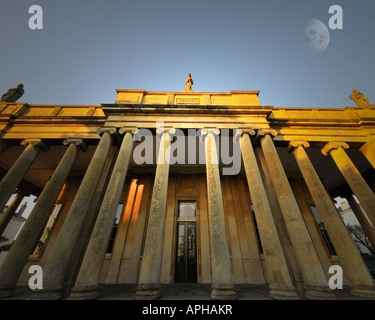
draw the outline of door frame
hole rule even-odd
[[[199,201],[197,197],[191,197],[187,196],[182,198],[176,198],[175,213],[174,225],[174,229],[173,258],[173,269],[172,267],[173,273],[173,282],[175,282],[176,276],[176,271],[178,238],[178,226],[179,222],[195,222],[196,242],[196,283],[199,283],[200,275],[199,277],[200,263],[200,249],[199,242],[200,244],[199,227]],[[179,215],[180,205],[181,202],[195,202],[195,219],[179,219]]]

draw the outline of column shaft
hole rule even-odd
[[[328,282],[318,257],[299,208],[275,147],[270,135],[266,133],[260,140],[262,148],[270,175],[285,222],[292,245],[294,249],[301,272],[305,288],[305,297],[311,299],[327,299],[334,298],[334,296],[328,287]]]
[[[247,179],[250,193],[258,225],[266,262],[266,266],[270,277],[270,287],[271,289],[270,296],[276,299],[294,299],[298,297],[292,282],[277,232],[270,207],[260,173],[250,138],[249,133],[245,132],[241,138],[241,150]]]
[[[25,140],[21,143],[26,146],[25,149],[1,181],[0,184],[0,210],[2,210],[10,197],[15,191],[17,187],[33,163],[39,153],[42,149],[46,150],[41,140],[37,139],[31,140]]]
[[[104,260],[106,250],[110,236],[116,211],[124,185],[127,172],[133,149],[133,135],[131,131],[127,131],[123,139],[112,173],[94,228],[74,287],[68,299],[95,299],[97,296],[97,288],[101,270]]]
[[[375,227],[375,196],[373,192],[351,160],[343,148],[348,148],[349,146],[345,143],[338,143],[329,143],[322,149],[322,153],[326,155],[329,153],[352,190],[358,199],[371,222]]]
[[[61,298],[61,294],[62,284],[66,270],[68,266],[81,230],[84,221],[86,216],[101,173],[107,158],[113,139],[112,134],[117,131],[114,129],[102,129],[103,134],[92,158],[89,166],[78,190],[59,234],[57,238],[52,252],[47,261],[43,271],[44,280],[43,289],[35,290],[32,294],[31,299],[57,299]]]
[[[2,235],[2,234],[11,220],[17,209],[19,205],[24,197],[24,194],[21,192],[17,192],[14,198],[9,206],[0,219],[0,235]]]
[[[206,164],[206,172],[208,199],[208,209],[210,229],[210,233],[212,277],[213,280],[211,296],[214,299],[236,299],[237,295],[234,290],[232,279],[232,274],[227,234],[225,224],[225,219],[223,201],[218,163],[217,152],[217,147],[215,139],[215,134],[219,134],[219,130],[207,130],[207,135],[205,138]]]
[[[362,146],[359,150],[363,153],[374,168],[375,168],[375,140],[368,142]]]
[[[375,247],[375,229],[371,224],[367,217],[364,213],[355,199],[353,194],[350,192],[348,192],[344,195],[347,200],[350,206],[350,207],[361,226],[363,230],[368,238],[374,249]]]
[[[139,300],[154,299],[160,298],[160,277],[163,243],[166,214],[166,207],[168,183],[169,174],[171,137],[169,132],[165,131],[162,135],[158,155],[157,165],[149,214],[147,227],[147,231],[138,287],[135,298]]]
[[[71,168],[77,157],[81,148],[79,146],[83,140],[75,139],[73,140],[66,140],[64,144],[71,143],[60,161],[47,185],[31,212],[24,225],[12,246],[0,268],[0,297],[11,296],[16,285],[16,283],[33,248],[38,240],[40,233],[44,226],[56,200],[71,169]]]
[[[372,278],[355,244],[342,220],[337,211],[332,200],[328,194],[313,166],[304,148],[310,145],[306,142],[291,142],[290,146],[293,146],[293,154],[299,167],[316,206],[323,220],[328,232],[337,252],[345,273],[351,283],[352,287],[351,294],[367,298],[375,296],[375,289]]]

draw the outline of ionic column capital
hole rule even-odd
[[[172,134],[176,133],[176,129],[172,127],[159,127],[157,128],[156,129],[156,133],[160,135],[165,133]]]
[[[330,152],[334,149],[342,148],[343,149],[348,149],[349,147],[349,145],[347,143],[338,141],[331,141],[324,146],[321,151],[323,155],[328,156]]]
[[[239,132],[241,135],[246,133],[252,136],[256,135],[256,130],[255,130],[251,128],[240,128],[242,129],[238,129],[237,128],[236,133]]]
[[[233,137],[233,141],[236,143],[238,143],[240,139],[244,134],[249,134],[247,135],[252,136],[256,135],[256,131],[254,129],[250,128],[240,128],[242,129],[238,129],[234,130]]]
[[[274,137],[278,134],[276,130],[271,128],[268,128],[264,129],[258,129],[257,131],[257,135],[262,136],[267,135],[265,134],[269,134]]]
[[[202,130],[201,128],[200,142],[203,142],[204,140],[208,134],[209,133],[213,133],[215,135],[219,135],[220,133],[220,129],[216,128],[203,128]]]
[[[37,138],[35,139],[23,139],[25,140],[21,141],[21,145],[25,146],[26,148],[28,145],[32,145],[36,147],[45,152],[46,152],[49,150],[49,146],[41,139]]]
[[[292,140],[294,141],[290,141],[287,148],[287,151],[290,152],[296,148],[300,147],[301,146],[305,149],[309,148],[310,146],[310,145],[307,141],[301,140]]]
[[[67,145],[74,144],[78,146],[83,152],[86,152],[88,150],[88,146],[87,145],[83,140],[84,139],[76,138],[68,138],[63,141],[63,145]]]
[[[139,140],[139,131],[137,127],[121,127],[118,131],[119,134],[124,136],[124,138],[126,134],[129,133],[131,134],[134,140]]]
[[[97,133],[100,135],[102,135],[104,133],[114,134],[117,133],[117,129],[114,127],[101,127],[97,129]]]
[[[260,129],[256,130],[256,134],[253,140],[257,144],[260,139],[268,134],[272,137],[271,138],[275,137],[278,134],[276,130],[271,128],[267,128],[263,129]]]
[[[129,132],[133,135],[137,134],[138,132],[138,128],[136,127],[122,127],[118,130],[119,134],[127,134],[125,133]]]
[[[256,135],[256,131],[254,129],[250,128],[242,128],[234,130],[234,140],[238,140],[237,139],[244,134],[250,134],[248,135],[252,136]]]
[[[220,129],[216,128],[204,128],[201,130],[201,134],[204,135],[209,134],[207,133],[212,133],[216,135],[219,135],[220,133]]]
[[[362,153],[365,153],[369,147],[375,147],[375,140],[370,140],[372,141],[369,141],[363,144],[359,149]]]
[[[105,133],[107,133],[112,136],[113,136],[113,140],[114,140],[116,144],[120,144],[121,143],[121,139],[117,131],[117,128],[113,127],[102,127],[97,129],[97,133],[101,136]]]

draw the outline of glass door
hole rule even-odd
[[[177,238],[176,253],[175,276],[175,282],[188,282],[192,283],[197,282],[197,259],[196,236],[196,206],[195,202],[189,201],[181,201],[179,204],[179,214],[177,224]]]

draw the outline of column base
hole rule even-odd
[[[375,287],[371,286],[357,286],[359,287],[354,287],[350,292],[351,295],[368,299],[375,299]]]
[[[61,289],[61,288],[57,289],[38,289],[34,290],[28,300],[58,300],[62,298]]]
[[[334,300],[337,298],[336,297],[328,287],[309,286],[305,286],[304,289],[304,296],[306,299],[315,300]]]
[[[292,286],[283,286],[285,287],[279,286],[281,287],[271,286],[270,284],[270,292],[269,296],[274,299],[277,300],[296,300],[300,299],[299,295],[297,294],[296,289]]]
[[[98,298],[98,286],[85,286],[83,287],[74,287],[71,292],[69,296],[68,295],[67,300],[94,300]]]
[[[137,290],[137,291],[134,297],[135,300],[155,300],[161,298],[160,288],[160,284],[139,284]]]
[[[11,297],[15,295],[14,289],[12,288],[0,288],[0,299]]]
[[[233,285],[213,285],[212,287],[212,291],[210,295],[211,298],[215,300],[234,300],[238,299],[237,293],[234,290],[234,289]]]

